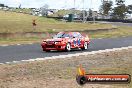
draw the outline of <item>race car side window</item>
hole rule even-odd
[[[74,38],[78,38],[78,34],[75,32],[74,31],[73,36]]]
[[[81,38],[82,38],[82,36],[79,32],[78,34],[78,37]]]
[[[69,38],[73,38],[73,35],[69,34],[68,33]]]
[[[60,38],[65,34],[63,33],[58,33],[58,34],[53,37],[55,38]]]
[[[63,37],[69,37],[70,39],[70,35],[68,34],[64,34]]]
[[[81,38],[82,36],[80,33],[76,32],[74,32],[73,35],[75,38]]]

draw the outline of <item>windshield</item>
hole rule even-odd
[[[59,33],[52,38],[61,38],[70,37],[70,35],[66,33]]]

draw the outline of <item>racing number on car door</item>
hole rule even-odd
[[[74,46],[77,46],[77,39],[74,38],[73,42]]]
[[[75,46],[79,46],[81,43],[81,39],[77,38],[78,39],[74,40],[74,44]]]
[[[81,44],[81,40],[79,34],[75,33],[73,34],[74,38],[74,41],[73,39],[74,46],[80,46]]]

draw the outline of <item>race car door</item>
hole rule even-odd
[[[80,33],[76,32],[73,32],[73,41],[72,39],[73,45],[75,48],[80,46],[81,44],[81,38],[80,40],[81,36],[80,38]]]

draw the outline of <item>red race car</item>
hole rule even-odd
[[[84,36],[78,32],[59,32],[59,33],[52,38],[53,39],[48,39],[44,40],[41,44],[43,51],[47,51],[46,52],[53,50],[61,50],[70,51],[72,49],[77,48],[81,48],[83,50],[87,50],[88,48],[88,46],[90,42],[90,40],[88,36]]]

